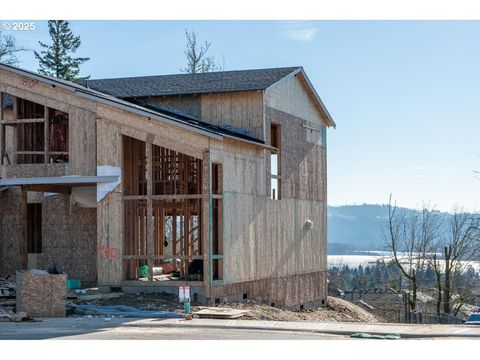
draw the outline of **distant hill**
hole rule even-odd
[[[388,205],[372,205],[365,204],[361,205],[328,206],[328,254],[332,255],[337,254],[348,254],[354,251],[359,251],[386,250],[387,245],[382,232],[388,218]],[[415,210],[403,208],[398,209],[407,213],[414,213]]]

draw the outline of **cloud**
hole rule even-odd
[[[283,23],[281,31],[280,29],[280,34],[285,37],[289,39],[295,41],[304,42],[308,42],[313,41],[318,30],[318,28],[314,22],[308,21],[287,21]]]

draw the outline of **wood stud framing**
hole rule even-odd
[[[171,271],[179,271],[181,279],[188,279],[190,262],[203,260],[202,240],[203,215],[202,210],[203,202],[207,199],[202,187],[202,160],[147,142],[123,136],[123,163],[124,203],[125,251],[123,259],[125,266],[125,280],[136,280],[140,278],[137,267],[148,264],[148,281],[154,281],[154,268],[163,266]]]
[[[17,97],[13,97],[13,115],[11,119],[7,120],[4,115],[4,97],[7,93],[1,93],[2,100],[1,109],[2,115],[0,121],[0,163],[4,164],[4,159],[9,153],[14,156],[8,158],[9,164],[31,164],[48,163],[52,156],[57,161],[57,157],[62,162],[68,162],[68,114],[64,114],[67,122],[63,129],[64,145],[62,150],[50,149],[52,141],[59,139],[51,137],[50,130],[55,128],[55,124],[51,123],[53,120],[52,116],[57,110]],[[10,151],[6,149],[7,136],[6,126],[11,127],[10,138]]]

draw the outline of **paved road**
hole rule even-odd
[[[70,318],[67,322],[62,319],[47,319],[41,322],[31,323],[0,323],[0,340],[39,340],[43,339],[68,340],[253,340],[257,339],[272,340],[298,340],[345,339],[349,336],[301,332],[237,329],[191,328],[152,326],[141,321],[127,321],[123,319],[113,319],[107,322],[103,318],[95,319],[81,318],[77,320]]]
[[[167,340],[180,339],[184,340],[205,339],[243,339],[247,340],[256,339],[310,339],[314,340],[325,339],[348,339],[350,334],[357,332],[364,332],[374,334],[398,333],[405,339],[432,339],[461,338],[480,339],[480,327],[457,325],[424,325],[390,324],[332,323],[286,322],[262,321],[234,320],[218,320],[196,319],[190,321],[174,319],[167,320],[151,319],[130,319],[114,318],[106,320],[102,318],[69,318],[48,319],[38,322],[28,322],[18,323],[0,322],[0,339],[109,339],[163,339]]]

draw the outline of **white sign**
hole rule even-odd
[[[184,300],[190,299],[190,286],[179,286],[179,300],[182,301],[186,301]]]

